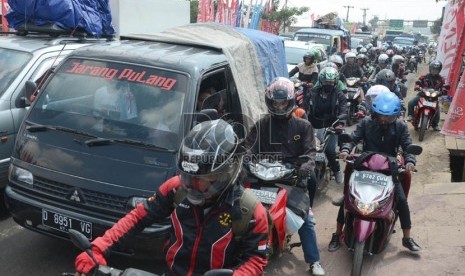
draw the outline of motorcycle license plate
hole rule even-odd
[[[354,181],[359,182],[366,184],[374,185],[387,186],[390,181],[390,177],[386,175],[379,173],[367,171],[355,171],[354,174]]]
[[[322,153],[317,152],[316,155],[315,161],[320,162],[326,161],[325,160],[325,155],[326,154]]]
[[[426,106],[434,108],[436,107],[436,103],[435,102],[425,101],[422,103],[425,107]]]
[[[92,239],[92,223],[84,221],[48,210],[42,209],[42,223],[44,226],[64,232],[68,232],[70,228],[77,231],[85,235],[89,240]]]
[[[263,188],[259,190],[257,189],[250,189],[251,193],[252,191],[262,203],[272,205],[276,200],[278,188],[269,188],[263,187]]]

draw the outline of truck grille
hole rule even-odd
[[[86,189],[81,189],[80,187],[79,191],[82,192],[82,196],[84,197],[86,205],[108,210],[117,211],[126,211],[127,200],[125,197],[121,197],[102,193]],[[68,200],[68,196],[74,191],[75,187],[73,186],[58,182],[36,176],[34,179],[34,184],[33,186],[35,190],[51,195],[55,197]]]

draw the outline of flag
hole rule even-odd
[[[205,11],[206,1],[209,1],[207,0],[199,0],[198,5],[198,9],[197,22],[202,23],[206,22],[206,16]]]
[[[460,82],[457,87],[457,89],[453,98],[441,131],[442,134],[450,136],[457,138],[465,139],[465,112],[464,114],[465,106],[465,71],[461,77]]]
[[[241,24],[242,18],[242,2],[243,4],[242,0],[240,0],[239,4],[237,8],[236,24],[235,25],[236,27],[240,27],[243,25]]]

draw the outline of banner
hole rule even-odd
[[[461,77],[460,82],[457,87],[455,95],[450,106],[443,126],[441,132],[442,134],[459,138],[465,139],[465,86],[465,71]]]
[[[446,84],[450,84],[451,87],[449,95],[453,96],[457,87],[458,77],[459,77],[462,60],[461,56],[465,46],[465,41],[463,41],[464,22],[465,24],[464,15],[464,9],[465,5],[464,1],[449,1],[445,8],[443,23],[438,41],[437,54],[437,59],[443,63],[443,68],[440,74],[445,78]]]

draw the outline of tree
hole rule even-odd
[[[197,22],[198,8],[199,1],[197,0],[188,0],[186,1],[190,1],[190,23],[195,23]]]
[[[286,31],[286,27],[296,23],[297,21],[297,17],[308,11],[310,9],[307,7],[299,7],[301,8],[284,6],[279,10],[272,11],[269,13],[263,13],[262,18],[271,22],[281,22],[281,24],[277,24],[277,28],[274,33],[280,33],[281,25],[284,33]],[[273,0],[273,7],[279,7],[279,0]]]
[[[430,28],[432,34],[436,34],[439,35],[441,30],[442,24],[442,18],[437,18],[439,19],[435,20],[433,24]]]

